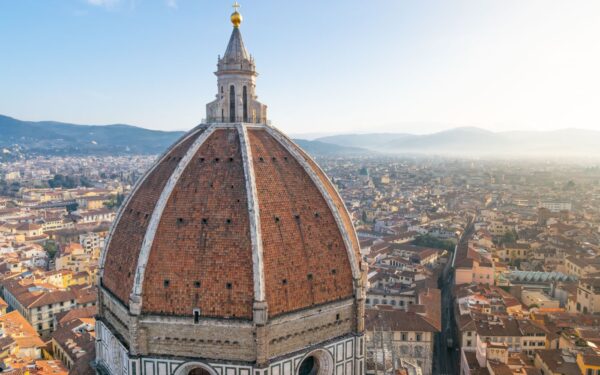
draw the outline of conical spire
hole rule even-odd
[[[225,53],[222,59],[227,63],[231,63],[235,62],[240,63],[245,60],[250,60],[250,56],[244,45],[241,33],[239,27],[234,27],[231,36]]]

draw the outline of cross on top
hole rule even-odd
[[[236,1],[235,1],[232,7],[233,7],[235,12],[237,12],[240,7],[239,3]]]

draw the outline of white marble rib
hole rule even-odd
[[[146,231],[138,259],[132,292],[130,300],[130,311],[136,314],[140,313],[139,309],[141,306],[141,297],[143,286],[144,275],[155,235],[167,202],[172,192],[183,172],[199,149],[204,142],[213,134],[215,127],[211,125],[201,134],[197,138],[177,166],[175,170],[171,175],[157,202]],[[132,300],[139,306],[132,307]]]
[[[263,249],[259,209],[252,154],[245,124],[239,124],[237,128],[240,140],[245,178],[250,224],[250,231],[252,247],[252,251],[255,301],[261,302],[265,301],[264,278]]]

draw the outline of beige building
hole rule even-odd
[[[94,333],[95,321],[93,318],[76,318],[59,326],[56,331],[52,334],[51,346],[54,357],[62,362],[68,370],[72,370],[79,361],[90,361],[94,352],[95,340],[95,331]]]
[[[526,290],[521,291],[521,299],[523,304],[529,308],[552,309],[556,309],[560,308],[560,301],[552,298],[546,294],[538,290]]]
[[[594,314],[600,312],[600,278],[584,278],[579,280],[576,294],[570,298],[567,306],[567,310],[573,313]]]
[[[76,306],[76,294],[69,290],[61,290],[55,289],[49,285],[46,287],[39,286],[32,283],[23,284],[18,280],[11,280],[4,283],[3,294],[6,301],[11,307],[19,312],[36,330],[42,336],[47,337],[54,329],[54,315],[60,312],[68,311]]]
[[[600,272],[600,261],[597,257],[591,258],[585,258],[570,256],[565,258],[565,262],[564,266],[566,274],[576,276],[580,278],[584,278],[591,274]]]
[[[435,334],[441,330],[441,323],[424,314],[393,309],[374,309],[368,308],[366,312],[366,334],[368,363],[372,363],[382,369],[385,357],[385,368],[402,368],[401,360],[407,360],[417,365],[424,375],[432,375],[432,361],[435,342]],[[391,363],[395,358],[399,363]]]

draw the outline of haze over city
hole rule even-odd
[[[474,126],[494,131],[515,130],[547,130],[569,128],[600,129],[600,69],[600,43],[600,3],[596,1],[427,1],[411,2],[389,1],[368,2],[354,1],[300,2],[253,1],[241,5],[249,22],[244,24],[246,44],[259,59],[258,70],[270,73],[259,76],[259,98],[268,103],[273,123],[291,134],[373,132],[404,132],[422,134],[463,126]],[[0,62],[0,85],[6,89],[0,91],[0,113],[26,120],[51,120],[84,124],[124,123],[153,129],[188,130],[205,118],[204,103],[214,98],[214,76],[203,73],[215,71],[216,53],[224,53],[221,37],[229,27],[213,14],[229,4],[213,1],[76,0],[45,2],[25,0],[0,3],[0,39],[4,56]]]

